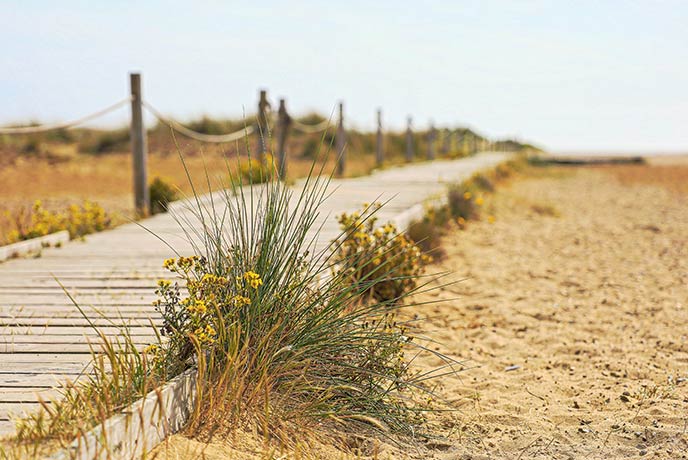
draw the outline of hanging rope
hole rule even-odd
[[[59,123],[42,125],[37,126],[19,127],[0,128],[0,134],[31,134],[45,132],[60,129],[70,129],[107,114],[118,109],[131,101],[130,96],[114,104],[99,111],[71,121]]]
[[[151,105],[145,101],[142,101],[143,106],[156,118],[165,125],[185,136],[202,142],[219,143],[228,143],[233,142],[251,134],[254,133],[255,129],[254,125],[247,126],[238,131],[231,133],[219,135],[213,135],[201,133],[192,130],[171,119],[167,118]]]
[[[297,130],[307,134],[312,134],[324,131],[326,129],[330,126],[330,120],[325,120],[320,123],[314,125],[310,125],[299,122],[295,120],[292,120],[292,127]]]

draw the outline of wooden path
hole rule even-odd
[[[149,323],[160,324],[152,305],[157,279],[170,277],[162,268],[163,259],[175,256],[170,248],[136,224],[127,224],[112,230],[89,236],[85,241],[75,241],[58,248],[44,250],[40,258],[10,260],[0,264],[0,434],[13,431],[11,417],[38,408],[38,398],[50,398],[67,381],[75,381],[90,360],[89,343],[97,343],[96,335],[56,281],[56,277],[89,314],[89,318],[107,334],[116,335],[120,325],[129,325],[136,340],[142,346],[153,341],[154,333]],[[447,184],[465,180],[476,171],[494,166],[506,158],[505,154],[485,152],[470,158],[416,164],[383,170],[366,177],[333,181],[331,188],[334,192],[324,207],[325,224],[318,239],[325,245],[339,233],[335,215],[357,209],[365,202],[392,199],[378,214],[381,222],[396,220],[401,224],[408,223],[409,210],[419,211],[425,201],[442,195]],[[144,220],[143,225],[166,240],[182,255],[193,254],[184,232],[169,213]],[[173,213],[184,214],[182,203],[174,203]]]

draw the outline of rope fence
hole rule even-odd
[[[306,124],[299,122],[296,120],[292,120],[292,127],[298,131],[302,132],[306,134],[313,134],[325,131],[331,124],[330,120],[325,120],[317,124],[313,125]]]
[[[41,133],[61,129],[71,129],[108,114],[129,103],[132,99],[130,96],[113,104],[101,110],[72,121],[34,126],[20,127],[14,127],[0,128],[0,134],[30,134]]]
[[[254,133],[255,129],[255,125],[249,125],[235,132],[221,135],[204,134],[190,129],[179,123],[163,115],[149,103],[144,100],[142,104],[155,118],[172,129],[188,137],[198,141],[210,143],[231,143]]]
[[[115,111],[126,105],[131,104],[130,136],[134,170],[135,205],[138,214],[144,216],[149,214],[150,206],[148,193],[146,132],[142,114],[144,108],[158,121],[184,136],[200,142],[223,144],[235,142],[250,135],[256,135],[258,139],[258,158],[262,161],[267,152],[266,140],[271,132],[271,125],[276,127],[278,171],[281,179],[286,177],[286,140],[291,129],[306,134],[319,134],[330,128],[336,128],[337,175],[344,175],[346,154],[345,149],[346,132],[344,126],[343,103],[339,103],[338,118],[334,124],[331,119],[313,124],[303,123],[292,118],[287,111],[285,99],[279,99],[279,110],[275,112],[267,98],[267,91],[261,89],[256,122],[234,132],[223,134],[209,134],[198,132],[164,115],[150,103],[143,99],[141,92],[141,75],[133,72],[130,76],[130,96],[98,111],[71,121],[33,126],[13,127],[0,127],[0,135],[27,134],[36,134],[61,129],[72,129]],[[465,149],[467,142],[469,151],[483,150],[496,144],[474,133],[469,139],[464,135],[465,129],[446,129],[441,130],[443,140],[441,150],[446,155],[452,143],[461,145]],[[382,120],[382,113],[379,108],[377,113],[376,164],[380,167],[384,161],[384,138]],[[414,151],[416,141],[412,128],[412,121],[409,116],[406,131],[406,146],[405,157],[408,162],[412,161],[416,155]],[[438,130],[431,124],[425,135],[428,159],[435,159],[435,147]]]

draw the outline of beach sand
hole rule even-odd
[[[541,459],[688,458],[688,233],[688,165],[666,168],[662,165],[548,169],[534,171],[500,186],[485,202],[482,220],[470,223],[464,232],[454,228],[441,241],[447,257],[429,267],[430,273],[450,271],[455,284],[439,288],[416,297],[419,302],[439,301],[413,311],[429,318],[422,332],[441,342],[438,350],[466,363],[457,377],[444,378],[438,391],[458,411],[434,416],[443,439],[411,448],[399,448],[381,441],[378,448],[364,456],[385,458],[488,459]],[[217,440],[207,444],[177,436],[158,449],[159,458],[259,458],[260,443],[243,433],[233,445]],[[349,458],[353,455],[344,453],[319,443],[311,458]],[[436,358],[419,358],[417,365],[427,368],[440,364]],[[487,215],[496,216],[492,224]]]

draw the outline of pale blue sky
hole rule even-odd
[[[258,88],[266,87],[272,100],[284,96],[292,114],[315,110],[329,114],[339,99],[345,100],[348,121],[362,127],[373,127],[376,107],[382,107],[387,125],[400,128],[410,113],[420,128],[432,118],[437,125],[469,125],[490,136],[517,136],[554,150],[688,150],[688,1],[541,0],[505,1],[283,1],[240,2],[226,1],[74,1],[0,0],[0,124],[35,119],[54,121],[72,119],[126,97],[129,70],[143,71],[145,98],[164,112],[183,120],[200,115],[237,116],[254,110]],[[109,123],[127,120],[125,109]]]

